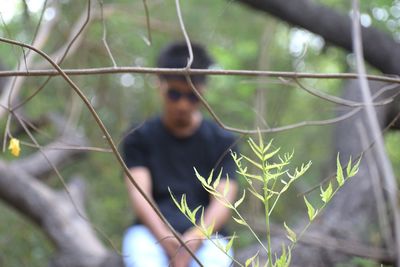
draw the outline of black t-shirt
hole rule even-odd
[[[209,205],[209,195],[202,187],[195,175],[194,167],[204,178],[208,177],[213,168],[215,177],[223,167],[223,173],[221,179],[228,174],[230,180],[235,178],[235,164],[230,154],[230,150],[235,150],[235,136],[221,128],[213,122],[204,119],[199,127],[192,136],[185,138],[178,138],[172,135],[164,125],[160,117],[156,117],[145,122],[141,127],[130,132],[124,139],[122,149],[124,160],[128,168],[143,166],[148,168],[151,174],[152,182],[152,195],[160,210],[169,222],[177,231],[182,233],[192,226],[191,222],[180,212],[173,202],[168,190],[168,186],[179,201],[182,194],[186,194],[188,205],[192,210],[200,205],[205,206]]]

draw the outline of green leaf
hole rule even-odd
[[[259,144],[258,146],[262,151],[264,147],[263,139],[262,137],[261,130],[260,132],[258,128],[258,134]]]
[[[264,162],[265,162],[272,157],[281,150],[280,149],[279,147],[278,149],[277,149],[274,151],[263,156],[263,158],[262,158]]]
[[[236,208],[242,203],[245,198],[245,192],[247,191],[243,190],[243,194],[241,198],[237,201],[234,203],[234,207]]]
[[[261,148],[262,147],[260,147],[256,144],[252,138],[250,138],[249,137],[248,142],[252,150],[256,153],[262,154],[263,152]]]
[[[263,169],[262,165],[256,162],[244,155],[241,156],[248,161],[261,170],[263,170]]]
[[[336,178],[339,185],[340,186],[342,186],[344,183],[344,178],[343,171],[340,161],[339,154],[338,152],[337,159],[337,173]]]
[[[275,163],[267,164],[269,165],[265,166],[265,170],[277,169],[279,170],[283,168],[285,166],[289,164],[289,162],[284,162],[280,163]]]
[[[291,251],[289,246],[288,249],[288,253],[286,253],[286,249],[284,245],[282,243],[282,253],[280,257],[278,259],[276,255],[275,256],[275,260],[276,258],[275,265],[277,267],[289,267],[291,259]]]
[[[255,255],[250,258],[247,259],[245,263],[245,267],[251,266],[250,265],[258,255],[259,254],[259,250]]]
[[[254,142],[251,138],[248,141],[248,143],[250,147],[256,156],[261,160],[262,160],[263,156],[262,158],[262,153],[260,149]]]
[[[202,206],[200,205],[191,212],[189,210],[188,215],[190,220],[194,225],[196,222],[196,215],[198,211]]]
[[[231,248],[233,244],[233,242],[236,237],[235,233],[233,233],[233,235],[228,243],[224,249],[224,250],[227,254]]]
[[[201,183],[203,186],[207,186],[208,184],[206,180],[199,174],[196,168],[194,168],[195,174],[197,178]]]
[[[171,190],[169,186],[168,189],[168,190],[172,199],[174,203],[183,214],[185,213],[185,211],[184,207],[181,207],[181,206],[176,199]]]
[[[263,154],[264,154],[268,151],[272,144],[273,140],[272,138],[269,143],[268,142],[267,146],[265,146],[263,150]]]
[[[304,195],[304,200],[307,207],[308,213],[308,215],[311,222],[315,217],[316,215],[316,210],[314,208],[308,201]]]
[[[188,209],[186,199],[186,195],[184,194],[182,194],[181,199],[181,206],[184,214],[186,214],[186,212]]]
[[[232,217],[237,223],[242,225],[247,226],[247,223],[241,219],[235,218],[237,217],[232,216]]]
[[[300,170],[298,167],[295,169],[295,171],[293,175],[290,175],[288,172],[288,176],[292,179],[296,179],[303,175],[310,167],[312,164],[312,163],[310,160],[305,166],[304,163],[300,166]]]
[[[201,215],[200,220],[200,224],[201,228],[205,230],[206,228],[204,220],[204,207],[202,207]]]
[[[268,181],[272,179],[274,180],[279,177],[282,176],[282,175],[287,173],[286,169],[285,171],[274,173],[268,173],[266,176],[266,180]]]
[[[210,185],[211,183],[214,171],[214,169],[212,169],[207,180],[207,184]]]
[[[213,188],[216,189],[216,188],[219,184],[223,169],[221,167],[221,169],[218,175],[213,184]]]
[[[352,177],[356,175],[357,174],[359,170],[359,166],[361,162],[361,157],[362,159],[361,155],[359,159],[357,162],[353,167],[348,175],[348,177]]]
[[[247,189],[252,193],[252,194],[263,202],[264,202],[264,197],[263,196],[252,189],[250,188]]]
[[[297,236],[295,232],[287,226],[287,225],[284,221],[284,226],[287,232],[287,238],[294,243],[297,241]]]
[[[213,220],[211,225],[208,226],[205,232],[206,232],[207,237],[210,237],[213,233],[215,224],[215,220]]]
[[[326,190],[324,191],[321,185],[320,189],[321,191],[320,197],[321,196],[323,202],[326,203],[331,199],[333,191],[332,187],[332,183],[330,182]]]
[[[227,175],[225,184],[223,192],[223,196],[226,197],[229,191],[230,185],[229,176]]]
[[[255,175],[247,173],[239,173],[242,175],[249,178],[261,181],[262,182],[263,180],[261,176],[259,175]],[[247,171],[247,168],[245,168],[245,171]]]
[[[350,155],[349,161],[347,165],[346,172],[348,178],[350,171],[351,173],[352,163],[352,158]]]

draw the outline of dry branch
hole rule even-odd
[[[79,75],[83,76],[88,75],[115,74],[130,73],[146,74],[173,75],[181,74],[196,75],[204,74],[204,75],[227,76],[237,76],[260,77],[282,78],[293,79],[357,79],[357,73],[315,73],[272,71],[250,70],[243,70],[203,69],[174,69],[143,67],[104,67],[102,68],[70,69],[63,69],[63,72],[69,76]],[[15,71],[0,71],[0,77],[21,76],[60,76],[61,74],[56,70],[47,69],[45,70]],[[400,77],[393,75],[366,75],[366,78],[371,81],[379,81],[400,84]]]

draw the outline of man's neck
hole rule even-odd
[[[162,118],[162,120],[167,129],[171,132],[171,134],[175,136],[175,137],[182,138],[188,137],[194,134],[195,132],[199,127],[203,118],[200,112],[197,112],[192,115],[191,123],[184,127],[177,126],[172,123],[165,117]]]

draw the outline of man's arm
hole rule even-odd
[[[204,214],[204,223],[206,227],[214,224],[214,232],[220,230],[226,223],[230,218],[230,210],[213,197],[211,195],[210,203],[206,208]],[[199,233],[198,229],[192,228],[183,234],[183,239],[187,244],[190,249],[194,252],[199,248],[202,242],[202,237]],[[226,196],[227,200],[232,203],[235,199],[237,194],[238,187],[236,181],[230,179],[229,184],[229,190]],[[191,258],[190,254],[185,251],[182,248],[178,257],[184,263],[180,266],[187,266]],[[222,180],[218,186],[216,190],[222,193],[226,185],[226,180]]]
[[[231,211],[212,196],[211,197],[209,206],[205,209],[204,218],[204,222],[206,226],[208,226],[214,223],[214,232],[222,229],[222,228],[227,222],[230,218]],[[229,190],[226,196],[227,200],[232,203],[236,197],[238,188],[236,180],[229,180]],[[222,194],[226,186],[226,180],[222,180],[217,187],[217,191]]]
[[[130,200],[135,213],[142,223],[149,228],[156,238],[165,249],[171,259],[176,253],[180,245],[169,229],[162,221],[151,207],[131,182],[128,177],[125,177],[125,181],[127,188]],[[145,193],[153,202],[152,193],[152,183],[150,174],[149,170],[145,167],[135,167],[130,169],[130,174]]]

